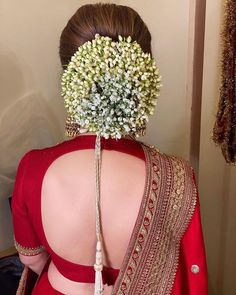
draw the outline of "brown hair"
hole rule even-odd
[[[130,36],[139,43],[145,53],[146,52],[152,54],[151,49],[151,35],[146,25],[137,12],[131,8],[123,5],[96,3],[98,4],[90,4],[82,6],[77,10],[75,14],[71,17],[66,26],[63,30],[60,39],[59,53],[61,61],[62,67],[65,68],[73,55],[77,50],[79,46],[83,45],[85,42],[90,41],[95,38],[95,34],[97,33],[103,36],[108,36],[117,42],[118,38],[118,34],[125,37]]]

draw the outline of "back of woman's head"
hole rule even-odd
[[[96,33],[102,36],[107,36],[113,39],[113,41],[117,41],[119,35],[126,37],[131,36],[133,40],[138,42],[144,52],[152,54],[151,49],[151,35],[146,25],[137,12],[131,8],[126,6],[113,4],[105,4],[100,3],[96,4],[90,4],[80,7],[68,22],[61,35],[59,52],[62,65],[65,69],[71,58],[78,48],[86,42],[94,39]]]

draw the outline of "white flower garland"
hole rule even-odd
[[[141,47],[136,41],[132,41],[130,36],[126,38],[119,36],[119,41],[115,42],[109,37],[96,34],[94,40],[87,42],[80,46],[73,56],[62,76],[61,85],[66,108],[70,117],[83,128],[95,133],[106,138],[119,138],[123,135],[131,133],[139,137],[139,130],[145,126],[149,116],[153,114],[156,103],[160,92],[161,80],[158,69],[154,60],[149,53],[144,53]]]

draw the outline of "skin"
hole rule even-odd
[[[95,231],[95,182],[94,149],[75,151],[62,155],[53,162],[45,174],[42,186],[41,204],[43,227],[50,247],[60,256],[72,262],[85,265],[93,265],[95,261],[96,236]],[[101,205],[102,227],[104,244],[103,263],[106,266],[119,269],[123,261],[138,213],[144,191],[146,173],[145,168],[145,161],[134,156],[116,151],[104,150],[102,152],[101,185]],[[94,294],[94,284],[80,283],[69,280],[60,274],[55,265],[51,262],[48,272],[48,277],[51,284],[56,290],[68,295],[78,294],[89,295]],[[21,257],[23,263],[39,274],[47,258],[47,252],[27,258]],[[112,286],[104,285],[105,294],[111,294]]]
[[[48,253],[44,251],[44,252],[41,253],[37,255],[33,256],[26,256],[19,253],[19,257],[22,263],[26,265],[30,268],[36,273],[39,275],[41,273],[44,266],[45,265],[48,258]]]

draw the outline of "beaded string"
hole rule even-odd
[[[96,180],[96,235],[97,239],[96,250],[96,261],[94,265],[95,273],[95,286],[94,295],[101,295],[105,294],[103,293],[104,287],[103,289],[102,272],[103,267],[102,260],[102,241],[101,236],[102,238],[101,227],[101,222],[100,201],[100,191],[101,169],[101,140],[100,135],[97,135],[96,139],[95,148],[95,158]]]

